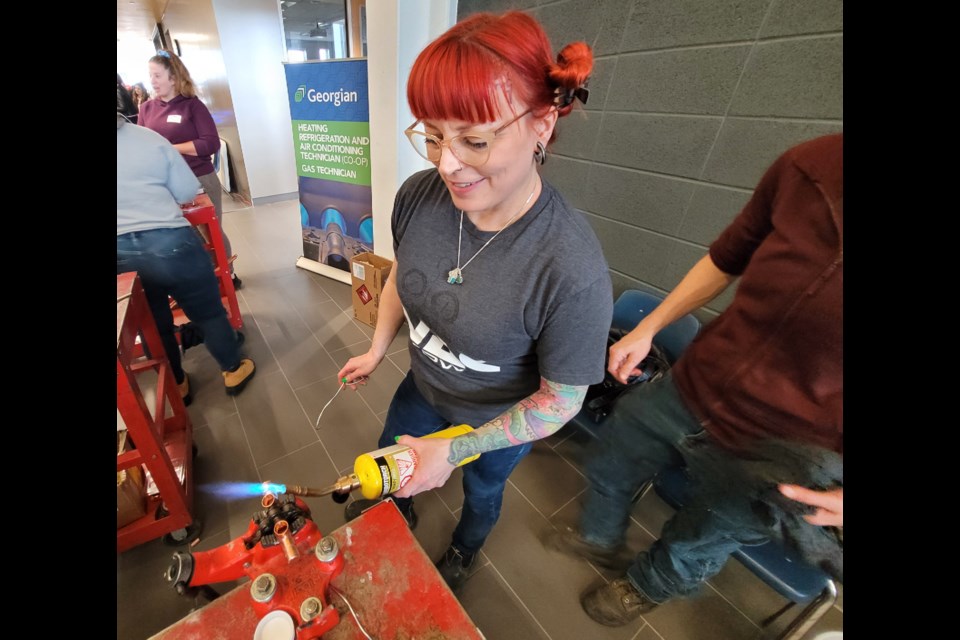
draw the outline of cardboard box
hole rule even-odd
[[[138,465],[117,473],[117,523],[118,529],[132,522],[146,514],[146,493],[144,487],[144,480],[142,468]],[[131,449],[126,430],[118,430],[118,456]]]
[[[370,325],[375,327],[377,322],[377,312],[383,287],[392,267],[393,262],[369,252],[365,252],[356,255],[351,260],[352,288],[352,304],[355,318]]]

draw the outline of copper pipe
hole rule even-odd
[[[280,520],[275,523],[273,530],[274,533],[280,541],[288,561],[292,561],[300,556],[289,530],[289,523],[285,520]]]
[[[269,509],[274,504],[276,500],[276,496],[271,493],[267,493],[262,497],[261,504],[264,509]]]

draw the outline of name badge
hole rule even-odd
[[[169,123],[181,123],[183,117],[179,114],[172,114],[168,116],[166,121]]]

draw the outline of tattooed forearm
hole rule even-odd
[[[448,460],[451,464],[457,465],[466,458],[480,453],[514,446],[506,437],[502,429],[487,429],[487,425],[462,436],[452,439],[451,450]]]
[[[586,393],[587,386],[563,385],[541,378],[540,389],[501,415],[468,434],[453,439],[448,462],[456,465],[466,458],[479,453],[500,449],[544,438],[556,432],[578,412]]]

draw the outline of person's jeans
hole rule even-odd
[[[715,446],[699,421],[685,406],[669,374],[655,383],[636,385],[620,396],[606,421],[599,427],[600,438],[592,443],[587,453],[586,472],[589,484],[579,523],[580,533],[587,541],[598,545],[612,547],[624,542],[634,495],[664,467],[682,465],[704,447]],[[731,554],[744,544],[760,544],[767,540],[765,527],[754,514],[739,507],[742,502],[703,504],[694,497],[664,525],[660,538],[648,551],[639,553],[627,572],[629,581],[650,600],[661,603],[673,597],[694,593],[700,584],[720,571]],[[714,482],[723,483],[724,478],[713,478]]]
[[[478,459],[463,466],[464,503],[459,522],[453,534],[453,545],[463,554],[473,554],[480,550],[489,534],[499,518],[506,481],[512,471],[532,447],[531,443],[483,453]],[[400,435],[425,436],[452,425],[437,413],[418,390],[411,370],[400,384],[391,402],[379,444],[381,448],[396,444],[394,438]],[[411,498],[393,498],[402,512],[413,502]]]
[[[173,319],[167,296],[173,296],[185,313],[203,332],[205,346],[223,371],[233,370],[240,364],[241,358],[237,335],[230,323],[223,306],[211,257],[204,247],[198,232],[192,226],[132,232],[117,236],[117,273],[137,271],[174,375],[179,384],[184,379],[179,346],[175,335]]]

